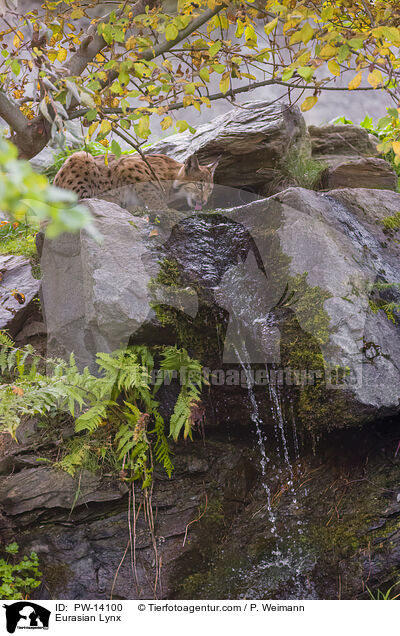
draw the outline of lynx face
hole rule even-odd
[[[178,173],[176,178],[173,182],[170,195],[170,200],[172,205],[184,206],[190,209],[201,210],[207,203],[213,191],[214,179],[214,173],[219,161],[219,158],[209,165],[201,166],[200,165],[196,156],[191,156],[184,163]]]

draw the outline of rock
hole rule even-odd
[[[18,334],[15,339],[16,342],[24,342],[28,339],[33,338],[31,337],[42,335],[46,335],[47,333],[46,327],[44,323],[39,321],[32,321],[27,323]]]
[[[268,470],[264,476],[259,451],[246,448],[249,440],[216,441],[209,438],[174,446],[175,471],[171,480],[156,472],[152,500],[156,523],[154,530],[161,575],[156,581],[156,561],[151,531],[140,509],[135,527],[136,578],[125,548],[129,545],[128,498],[117,484],[84,472],[80,480],[48,468],[24,469],[17,474],[0,478],[0,505],[5,512],[0,519],[0,535],[7,543],[17,536],[21,554],[38,553],[43,582],[33,598],[96,599],[221,599],[338,599],[367,598],[365,579],[371,590],[389,588],[395,581],[400,549],[398,486],[400,474],[400,462],[393,460],[393,426],[360,434],[360,430],[338,431],[315,450],[301,448],[301,461],[294,462],[294,450],[289,446],[289,462],[282,460],[276,438],[272,436],[268,444]],[[268,508],[268,492],[274,493],[273,508]],[[142,503],[140,488],[136,488],[136,504]]]
[[[379,154],[377,148],[378,140],[369,134],[366,130],[361,127],[353,125],[337,125],[330,124],[322,126],[309,126],[308,131],[311,138],[312,152],[313,156],[338,155],[365,156],[365,157],[376,156]]]
[[[51,148],[50,146],[46,146],[44,149],[29,161],[32,167],[36,172],[41,174],[45,172],[54,162],[56,158],[56,153],[55,149]]]
[[[0,501],[7,511],[8,515],[12,516],[31,512],[36,510],[37,514],[46,509],[60,508],[69,510],[75,505],[87,505],[94,503],[120,500],[127,491],[126,484],[105,479],[102,483],[97,476],[84,470],[79,477],[73,478],[64,471],[57,471],[43,467],[22,470],[14,475],[0,478]]]
[[[138,579],[132,573],[130,558],[123,559],[130,534],[127,512],[129,503],[125,484],[84,472],[74,479],[65,473],[47,468],[23,469],[19,473],[6,477],[0,477],[0,506],[7,512],[7,520],[19,528],[18,541],[25,551],[35,550],[39,556],[44,584],[39,593],[39,599],[57,593],[64,598],[109,598],[112,590],[114,598],[153,598],[155,581],[154,550],[148,523],[140,512],[135,529],[135,548]],[[176,570],[181,558],[192,551],[193,521],[197,519],[200,509],[205,506],[212,512],[206,528],[206,536],[219,536],[225,525],[244,504],[256,478],[243,443],[236,446],[209,441],[206,448],[203,443],[177,447],[173,458],[176,470],[172,479],[167,479],[156,472],[157,488],[152,497],[152,503],[157,510],[156,521],[157,550],[162,559],[162,577],[157,586],[157,597],[167,598],[175,584]],[[230,500],[231,490],[226,486],[232,482],[244,500],[240,502]],[[140,487],[135,489],[138,505],[142,498]]]
[[[76,354],[78,364],[82,367],[88,365],[93,371],[96,352],[100,351],[109,352],[126,345],[129,337],[145,320],[150,309],[147,285],[150,279],[141,259],[147,255],[139,230],[147,231],[149,225],[142,218],[135,219],[127,212],[110,203],[93,201],[88,205],[96,215],[97,226],[104,238],[104,244],[97,243],[82,230],[81,235],[64,235],[53,241],[45,240],[41,264],[43,273],[42,284],[42,299],[48,335],[48,355],[68,355],[72,350]],[[68,304],[63,300],[68,297]]]
[[[215,174],[215,183],[236,188],[250,188],[258,192],[261,187],[265,188],[281,177],[280,168],[289,153],[299,153],[310,157],[311,147],[304,120],[298,108],[281,102],[272,104],[262,101],[253,101],[236,108],[206,124],[199,126],[194,134],[187,132],[170,136],[148,148],[148,153],[162,153],[181,161],[196,153],[201,163],[205,164],[221,154],[221,159]],[[256,172],[263,168],[263,174]]]
[[[364,157],[344,155],[342,156],[325,156],[321,155],[317,158],[328,166],[321,176],[320,185],[321,189],[331,190],[337,188],[359,188],[396,190],[398,181],[398,176],[388,162],[382,159],[373,157]]]
[[[28,318],[36,309],[34,301],[39,296],[40,285],[40,281],[33,278],[29,260],[21,256],[5,255],[0,255],[0,329],[9,331],[10,335],[13,337],[18,333]],[[15,291],[19,293],[18,300],[11,294]]]
[[[89,201],[104,239],[101,245],[82,232],[80,237],[63,237],[49,243],[42,257],[43,303],[48,328],[50,352],[67,356],[73,351],[79,364],[96,370],[95,357],[98,351],[110,352],[129,341],[148,345],[176,343],[189,349],[207,368],[223,370],[212,383],[213,418],[220,422],[229,412],[230,424],[249,425],[251,412],[246,365],[260,365],[264,370],[256,389],[267,412],[266,382],[276,380],[280,392],[297,400],[297,414],[305,427],[315,432],[362,423],[374,418],[395,415],[400,411],[400,342],[398,326],[384,306],[400,302],[397,284],[400,279],[399,246],[383,233],[382,212],[395,214],[400,207],[400,194],[383,192],[382,209],[378,211],[379,191],[348,189],[325,194],[298,188],[291,188],[272,197],[248,205],[210,214],[176,213],[167,209],[155,223],[132,217],[112,203]],[[265,377],[265,364],[272,373]]]

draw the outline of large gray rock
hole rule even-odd
[[[396,190],[398,181],[398,176],[388,162],[383,159],[374,157],[366,157],[343,155],[332,155],[328,156],[319,156],[319,160],[327,166],[321,176],[320,188],[330,190],[338,188],[357,188],[380,189]]]
[[[34,312],[36,308],[33,301],[38,297],[40,288],[40,281],[33,277],[29,260],[21,256],[5,255],[0,255],[0,330],[7,329],[13,338],[20,330],[29,316]],[[13,297],[13,292],[19,293]]]
[[[367,157],[372,156],[376,156],[379,154],[377,150],[378,140],[370,134],[363,127],[352,125],[337,125],[330,124],[322,126],[316,126],[312,125],[307,128],[310,135],[312,148],[312,153],[314,156],[325,155],[340,155],[363,156]]]
[[[304,120],[298,108],[294,108],[283,102],[272,104],[262,101],[247,102],[246,104],[214,119],[210,122],[199,126],[193,135],[189,132],[173,135],[153,145],[148,149],[148,153],[162,153],[181,161],[195,153],[204,165],[222,154],[215,176],[216,183],[236,188],[265,188],[281,177],[280,168],[289,153],[299,153],[310,157],[311,147]],[[263,168],[263,173],[256,172]]]
[[[400,205],[400,194],[368,190],[340,190],[325,194],[298,188],[291,188],[268,199],[212,214],[179,214],[166,210],[155,222],[133,217],[113,204],[94,200],[89,203],[104,239],[100,245],[82,231],[81,237],[63,237],[48,243],[43,255],[43,303],[49,335],[49,352],[66,355],[73,351],[80,366],[88,365],[94,371],[97,351],[110,352],[132,340],[150,345],[175,342],[189,348],[210,367],[260,365],[272,368],[283,393],[297,390],[299,416],[307,427],[320,431],[399,413],[400,341],[396,315],[391,316],[390,303],[400,302],[397,284],[400,279],[399,247],[384,234],[383,214],[396,213]],[[237,387],[227,387],[223,381],[216,394],[238,402],[230,417],[246,423],[249,417],[246,399]]]

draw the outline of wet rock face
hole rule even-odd
[[[205,447],[202,441],[194,445],[177,447],[174,461],[176,469],[172,481],[156,470],[156,485],[151,503],[156,511],[155,542],[154,546],[148,522],[140,513],[137,522],[135,540],[137,580],[132,569],[129,549],[116,577],[117,571],[126,549],[133,524],[133,516],[128,517],[128,510],[132,508],[132,496],[127,494],[128,486],[116,478],[101,477],[85,472],[73,479],[65,473],[45,468],[22,469],[17,454],[13,456],[15,474],[0,478],[0,504],[2,511],[0,535],[3,542],[17,537],[19,543],[25,550],[34,550],[38,553],[43,573],[43,586],[37,593],[36,598],[109,598],[112,589],[114,598],[168,598],[174,585],[173,581],[178,561],[192,550],[191,534],[185,538],[187,524],[195,520],[208,507],[215,512],[204,540],[220,537],[229,520],[246,504],[248,495],[257,477],[257,472],[249,462],[249,454],[244,444],[232,445],[210,441]],[[136,488],[136,505],[143,511],[142,492]],[[163,562],[158,579],[155,564],[159,558]]]
[[[367,590],[385,590],[398,581],[398,560],[400,552],[399,518],[400,514],[399,492],[400,460],[393,461],[393,451],[397,444],[396,426],[390,426],[378,433],[372,427],[364,437],[351,431],[332,435],[319,445],[315,456],[302,452],[301,458],[285,464],[269,449],[269,469],[264,482],[272,494],[272,507],[268,510],[265,487],[258,481],[251,493],[251,502],[238,513],[230,527],[229,540],[215,547],[211,563],[177,581],[172,598],[221,599],[352,599],[369,598]],[[199,545],[194,538],[193,551]]]
[[[400,552],[399,503],[400,460],[393,457],[399,438],[395,426],[367,429],[363,435],[358,431],[337,432],[318,445],[316,454],[301,446],[299,457],[293,444],[291,427],[286,422],[284,431],[288,452],[285,457],[282,435],[268,437],[268,468],[266,476],[262,477],[261,458],[254,430],[246,439],[216,440],[212,435],[189,444],[181,443],[174,448],[175,471],[171,481],[156,470],[152,502],[155,521],[153,538],[143,514],[142,493],[136,489],[136,511],[141,506],[135,530],[127,509],[132,510],[132,494],[119,479],[85,473],[74,479],[61,472],[42,467],[25,469],[14,453],[12,473],[0,478],[0,539],[4,543],[17,539],[22,551],[35,550],[39,556],[44,583],[34,594],[35,598],[94,599],[210,598],[333,599],[367,598],[366,585],[372,590],[386,589],[395,582]],[[129,546],[130,531],[135,542],[136,572],[132,569]]]

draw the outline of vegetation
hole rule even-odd
[[[156,395],[164,380],[170,381],[179,373],[180,390],[169,424],[169,434],[176,441],[182,433],[184,438],[191,437],[204,380],[201,365],[189,357],[186,351],[167,346],[158,352],[158,367],[154,384],[151,388],[151,375],[155,369],[155,356],[146,347],[133,347],[110,354],[99,353],[97,357],[99,377],[92,375],[87,368],[79,372],[72,354],[68,363],[55,359],[46,359],[47,375],[38,370],[43,362],[30,346],[17,349],[6,334],[0,332],[0,370],[3,382],[0,386],[0,430],[14,436],[23,416],[48,415],[54,418],[61,412],[66,412],[75,419],[75,437],[70,441],[68,451],[57,465],[72,475],[82,466],[112,465],[116,470],[123,470],[125,479],[133,481],[141,478],[143,487],[150,485],[153,471],[153,459],[162,464],[170,477],[173,469],[168,443],[164,431],[164,420],[159,410]]]
[[[324,163],[311,157],[305,156],[300,153],[291,151],[285,159],[285,162],[282,167],[282,172],[289,180],[293,180],[296,186],[311,189],[317,189],[319,184],[320,179],[326,167]]]
[[[397,158],[390,141],[393,134],[393,120],[389,112],[387,116],[381,118],[375,123],[370,115],[366,115],[365,118],[358,124],[379,140],[378,148],[382,153],[386,161],[390,163],[399,177],[398,187],[398,191],[400,191],[400,165]],[[335,119],[333,123],[353,125],[355,123],[344,116],[342,116]],[[393,109],[387,109],[390,111]]]
[[[35,261],[36,252],[35,237],[37,228],[26,222],[16,222],[2,221],[0,224],[0,254],[11,254],[24,256]]]
[[[299,89],[302,111],[312,108],[324,90],[343,90],[333,83],[336,78],[345,74],[349,80],[344,90],[385,90],[393,100],[395,107],[389,110],[391,133],[383,142],[385,149],[400,157],[400,122],[397,107],[399,98],[397,49],[400,43],[399,8],[396,2],[353,0],[307,4],[299,0],[257,0],[245,3],[212,0],[165,2],[154,0],[139,0],[135,3],[115,2],[99,15],[98,4],[87,0],[45,1],[40,8],[27,12],[18,11],[13,0],[6,0],[10,13],[1,17],[0,37],[12,36],[10,45],[3,48],[0,75],[3,87],[0,95],[0,116],[6,120],[21,156],[27,158],[36,155],[52,138],[62,146],[73,120],[79,119],[87,130],[87,140],[95,139],[118,155],[120,148],[116,138],[122,138],[137,149],[149,136],[156,123],[165,131],[175,125],[179,132],[191,127],[186,121],[174,115],[181,110],[209,108],[212,101],[229,98],[261,86],[280,85],[283,93]],[[217,83],[219,91],[211,94],[210,88]]]
[[[0,558],[0,599],[5,600],[18,600],[28,598],[30,593],[41,584],[41,577],[42,573],[39,570],[39,563],[37,553],[31,552],[30,556],[24,556],[19,562],[15,559],[19,551],[19,546],[15,541],[5,547],[6,559]]]
[[[367,590],[371,600],[397,600],[400,596],[399,588],[400,584],[400,581],[399,581],[393,585],[385,592],[380,589],[376,590],[375,592],[370,590],[367,586]]]
[[[47,178],[34,172],[28,161],[22,161],[17,158],[18,152],[14,145],[0,137],[0,209],[18,221],[32,224],[37,227],[41,221],[51,220],[48,230],[48,236],[54,236],[64,231],[76,231],[83,227],[87,228],[95,236],[95,231],[90,222],[91,218],[88,209],[76,203],[77,199],[75,193],[49,186]],[[7,238],[4,234],[9,230],[2,225],[2,238]]]

